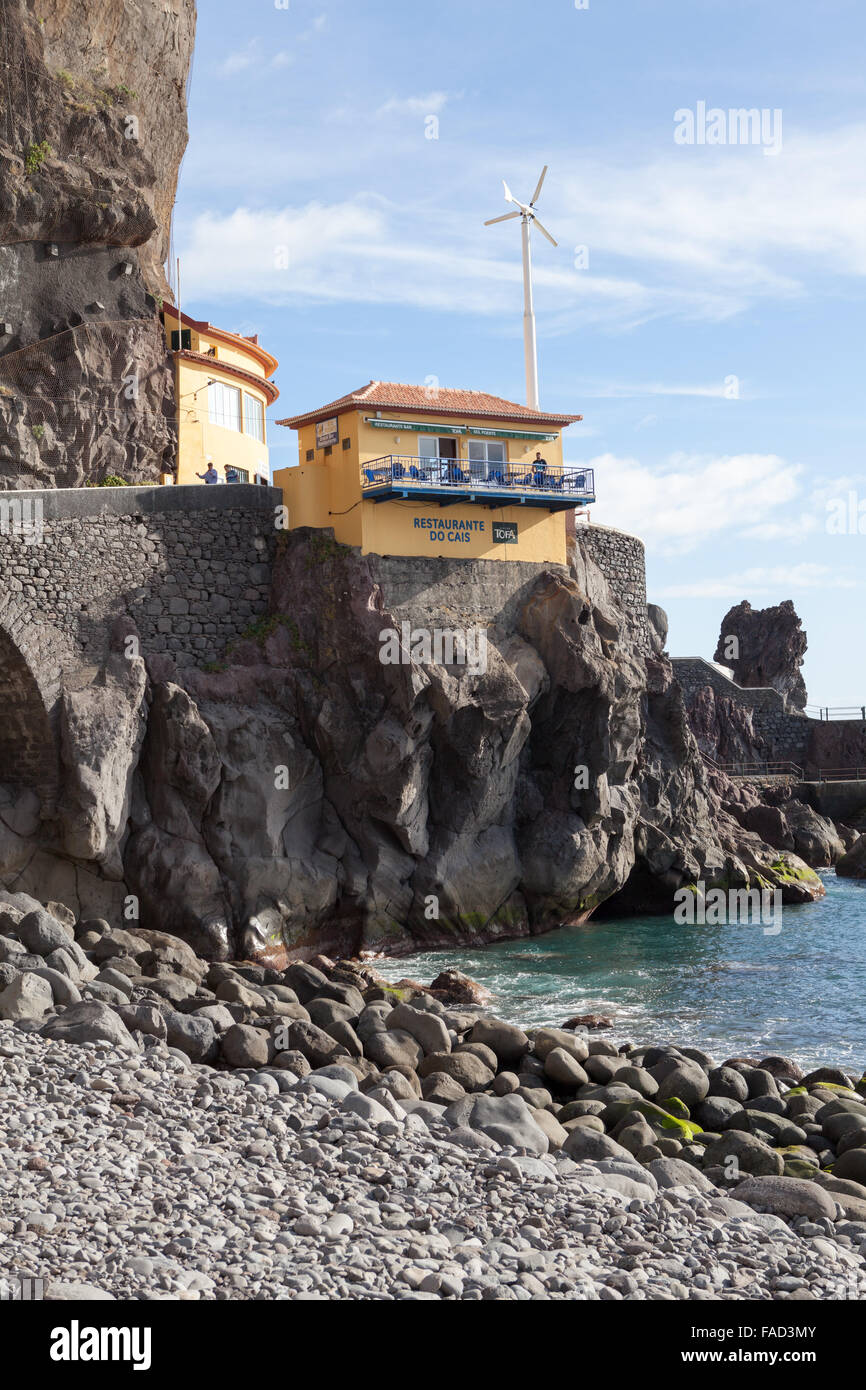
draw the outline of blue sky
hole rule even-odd
[[[187,311],[228,328],[254,333],[280,358],[278,417],[317,406],[373,378],[477,388],[524,400],[519,224],[482,226],[505,210],[501,179],[528,198],[544,162],[551,166],[539,211],[560,246],[533,239],[542,406],[585,416],[566,436],[566,457],[596,467],[596,520],[635,532],[647,542],[650,597],[670,612],[672,655],[712,655],[723,614],[743,597],[759,607],[792,598],[810,637],[805,672],[811,703],[852,705],[866,701],[866,647],[858,630],[866,571],[866,464],[863,447],[864,307],[866,280],[866,15],[859,0],[593,0],[582,10],[571,0],[439,0],[433,5],[376,0],[200,0],[187,149],[173,225]],[[767,111],[765,143],[678,143],[676,112],[697,112],[700,101],[709,109]],[[272,466],[296,461],[296,435],[271,430]],[[828,509],[842,500],[855,521],[828,532]]]

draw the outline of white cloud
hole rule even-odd
[[[394,113],[424,116],[430,114],[437,114],[442,110],[449,100],[449,94],[444,91],[431,91],[425,96],[415,96],[404,98],[391,97],[378,108],[377,115],[382,116]]]
[[[800,498],[800,468],[776,455],[746,454],[716,457],[680,454],[672,456],[662,467],[652,468],[635,459],[604,454],[586,462],[595,469],[596,487],[601,500],[593,509],[593,520],[639,535],[658,555],[683,555],[713,544],[731,544],[753,536],[756,527],[784,519],[784,507]],[[578,438],[579,425],[566,451]]]
[[[721,380],[717,383],[699,384],[668,384],[659,382],[646,384],[623,384],[611,383],[595,387],[585,387],[582,392],[584,398],[597,399],[638,399],[646,397],[691,397],[724,399],[730,397],[730,391],[725,382]],[[741,389],[737,399],[743,399],[743,394]]]
[[[328,16],[323,12],[316,16],[310,25],[301,33],[300,37],[301,41],[308,41],[324,31],[328,28]]]
[[[767,160],[755,149],[672,149],[650,164],[576,161],[571,151],[551,160],[543,217],[561,246],[538,245],[533,272],[542,333],[548,338],[586,326],[626,330],[661,317],[720,323],[746,311],[760,298],[789,299],[806,294],[814,281],[866,275],[866,194],[857,173],[866,163],[866,125],[819,136],[788,133],[782,155]],[[447,159],[427,157],[435,142],[395,144],[390,122],[354,109],[349,102],[295,139],[290,129],[278,144],[229,132],[213,143],[200,140],[184,176],[206,207],[219,189],[222,205],[206,215],[207,247],[201,246],[202,222],[178,226],[179,239],[208,260],[201,287],[224,294],[228,286],[268,302],[286,302],[294,295],[513,316],[520,275],[519,239],[512,224],[488,228],[482,222],[496,211],[497,151],[462,151],[459,171]],[[270,274],[253,272],[265,263],[254,254],[252,267],[240,267],[244,287],[236,283],[237,222],[250,214],[241,201],[246,188],[319,187],[322,167],[349,192],[337,208],[355,207],[371,230],[342,245],[339,266],[332,264],[332,238],[307,249],[305,277],[286,277],[277,285]],[[607,388],[608,395],[723,395],[723,383],[651,382]],[[415,96],[388,96],[377,113],[428,115],[456,96],[435,88]],[[311,203],[288,208],[273,204],[257,215],[263,226],[249,235],[259,241],[281,222],[306,221]],[[535,186],[536,163],[512,170],[505,159],[501,165],[514,188]],[[227,59],[234,72],[258,60],[250,46]],[[590,269],[576,268],[573,247],[590,247]],[[374,190],[397,185],[402,191],[393,201]],[[335,148],[332,123],[338,118],[343,132]],[[456,196],[464,215],[457,220],[450,212]],[[238,188],[231,186],[231,170],[238,170]]]
[[[790,590],[850,589],[860,587],[858,581],[845,576],[828,566],[812,562],[804,562],[800,564],[750,568],[724,576],[695,579],[683,584],[663,586],[656,591],[659,599],[703,598],[724,599],[773,595]]]
[[[384,303],[471,314],[510,314],[519,330],[521,267],[513,245],[505,240],[498,256],[478,253],[472,233],[454,223],[448,212],[427,211],[423,238],[413,237],[412,212],[370,195],[328,205],[315,202],[303,206],[257,211],[242,207],[229,214],[204,213],[194,220],[181,239],[187,291],[203,297],[250,298],[279,305],[297,300]],[[637,284],[599,276],[590,283],[574,272],[547,267],[536,273],[536,284],[547,291],[574,323],[574,313],[627,321],[636,311],[647,315],[674,307],[666,291],[650,292]],[[288,266],[279,269],[277,248],[286,248]]]
[[[243,47],[230,54],[218,67],[218,72],[224,76],[232,76],[251,67],[260,61],[260,47],[259,40],[254,38]]]
[[[866,162],[866,125],[859,124],[818,135],[787,131],[784,149],[776,159],[766,159],[755,148],[674,148],[647,164],[581,164],[579,171],[558,169],[561,208],[578,241],[596,251],[636,259],[691,275],[711,276],[717,283],[729,283],[738,293],[787,295],[800,292],[805,260],[818,259],[812,270],[866,275],[866,190],[858,173]],[[558,187],[552,180],[549,195]]]

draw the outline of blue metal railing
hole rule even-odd
[[[537,470],[532,464],[494,464],[462,458],[451,460],[413,456],[385,456],[364,464],[361,469],[362,489],[374,489],[389,485],[418,488],[496,491],[505,490],[569,496],[585,500],[594,499],[594,474],[591,468],[570,468],[556,465]]]

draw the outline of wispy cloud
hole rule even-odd
[[[218,72],[225,76],[232,76],[252,67],[260,62],[261,46],[259,39],[253,38],[247,44],[231,53],[218,66]]]
[[[812,562],[804,562],[799,564],[749,568],[723,576],[692,579],[685,583],[663,586],[656,591],[658,598],[663,600],[693,598],[729,599],[763,597],[791,591],[850,589],[862,587],[862,582],[840,573],[829,566]]]
[[[419,115],[438,114],[451,98],[447,91],[436,90],[424,95],[411,96],[402,98],[394,97],[390,98],[378,108],[377,115],[382,116],[393,114]]]
[[[521,266],[512,241],[502,238],[494,255],[490,239],[478,241],[471,223],[458,224],[446,209],[425,207],[419,227],[415,207],[404,200],[399,207],[383,197],[368,194],[327,205],[317,202],[295,207],[255,209],[240,207],[228,214],[202,213],[179,234],[190,293],[227,298],[250,298],[277,306],[297,301],[375,303],[477,315],[508,315],[511,321],[520,298]],[[562,264],[537,265],[534,278],[539,305],[550,305],[545,315],[546,335],[572,331],[579,322],[628,327],[660,316],[700,314],[724,318],[731,310],[729,298],[702,289],[694,293],[606,275],[587,277]],[[276,274],[275,247],[289,247],[288,263]]]
[[[585,398],[600,399],[638,399],[650,397],[695,397],[702,398],[733,399],[731,386],[729,380],[720,380],[719,382],[703,384],[680,384],[659,382],[643,384],[624,384],[612,383],[595,386],[591,385],[582,388],[582,394]],[[743,399],[742,384],[737,382],[738,399]]]
[[[785,517],[785,507],[801,498],[802,468],[774,454],[745,454],[716,457],[681,454],[673,456],[662,465],[652,467],[635,458],[606,454],[588,461],[595,469],[602,502],[593,509],[593,519],[639,535],[660,555],[682,556],[723,540],[728,543],[745,539],[757,525]]]

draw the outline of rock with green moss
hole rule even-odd
[[[700,1126],[669,1112],[651,1101],[641,1098],[636,1100],[626,1099],[611,1102],[605,1109],[602,1115],[606,1128],[613,1129],[624,1116],[631,1112],[637,1112],[645,1118],[653,1130],[661,1136],[674,1137],[685,1143],[690,1143],[695,1134],[701,1132]]]

